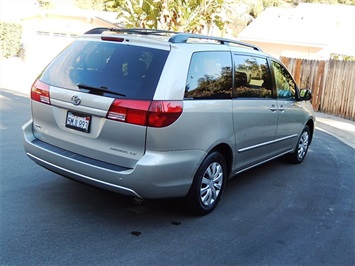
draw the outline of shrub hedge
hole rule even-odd
[[[20,24],[16,23],[0,22],[0,59],[13,57],[17,55],[21,47],[22,26]]]

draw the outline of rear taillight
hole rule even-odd
[[[38,80],[36,80],[33,84],[31,90],[31,99],[45,104],[51,104],[50,101],[49,85],[42,82]]]
[[[112,104],[108,112],[106,117],[113,120],[139,125],[146,125],[147,115],[150,105],[150,101],[125,100],[116,99]]]
[[[150,106],[148,120],[147,125],[151,127],[165,127],[170,125],[176,121],[182,113],[183,107],[182,101],[152,101],[151,105]]]
[[[176,121],[181,114],[183,109],[182,101],[155,101],[133,100],[116,99],[112,104],[108,112],[106,117],[109,119],[127,123],[145,126],[156,127],[165,127],[170,125]]]

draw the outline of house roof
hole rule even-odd
[[[274,7],[268,8],[263,12],[248,26],[238,35],[238,39],[246,41],[250,41],[280,44],[287,44],[311,47],[327,47],[331,53],[335,53],[355,56],[355,6],[342,5],[312,4],[302,3],[295,8]]]
[[[107,22],[112,24],[119,23],[119,21],[117,18],[117,13],[115,12],[97,11],[91,10],[73,9],[72,9],[64,11],[65,10],[40,10],[24,17],[23,16],[22,20],[28,20],[37,17],[47,15],[57,16],[72,17],[73,17],[96,18]]]

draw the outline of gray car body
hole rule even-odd
[[[275,60],[261,52],[235,46],[216,44],[203,44],[171,43],[155,38],[129,36],[131,45],[142,45],[170,51],[158,83],[153,100],[183,100],[183,113],[170,127],[155,128],[116,122],[106,119],[107,112],[114,99],[61,88],[54,86],[50,86],[51,105],[47,105],[31,100],[32,119],[23,126],[23,143],[27,155],[38,164],[50,170],[69,178],[123,194],[141,198],[153,198],[182,197],[187,195],[196,172],[204,158],[213,150],[219,150],[224,156],[228,166],[228,177],[233,177],[238,173],[295,150],[302,130],[308,124],[313,132],[315,120],[310,102],[302,100],[260,99],[240,99],[236,98],[221,100],[184,100],[184,91],[192,54],[201,51],[226,51],[232,53],[250,54],[260,57]],[[66,114],[68,110],[92,114],[91,132],[87,133],[81,132],[65,127]],[[81,105],[73,105],[71,98],[75,95],[81,99]],[[101,41],[99,35],[87,37],[93,41]]]

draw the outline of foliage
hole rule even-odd
[[[300,3],[310,3],[331,4],[338,4],[355,5],[355,0],[234,0],[236,1],[231,1],[238,5],[242,4],[247,5],[248,9],[248,14],[255,18],[264,10],[269,7],[292,6],[296,6]]]
[[[105,0],[76,0],[75,3],[78,8],[91,10],[106,11],[106,2],[109,2]]]
[[[355,0],[304,0],[302,1],[298,1],[298,2],[309,3],[313,3],[330,4],[342,4],[351,5],[355,5]]]
[[[128,21],[126,27],[157,28],[166,30],[181,31],[186,31],[198,33],[209,33],[212,27],[215,26],[222,31],[226,23],[226,17],[223,15],[226,2],[225,0],[164,0],[160,1],[154,0],[122,0],[112,1],[106,1],[109,9],[118,11],[118,16]]]
[[[54,5],[52,1],[50,0],[37,0],[39,6],[43,9],[49,9],[54,7]]]
[[[355,5],[355,0],[75,0],[76,6],[85,9],[103,10],[107,11],[116,12],[121,21],[125,21],[125,27],[154,28],[168,30],[190,32],[207,34],[228,35],[236,36],[260,14],[264,10],[269,7],[287,7],[296,6],[300,3],[346,4],[351,5]],[[37,0],[42,7],[49,8],[56,0]]]
[[[338,54],[331,54],[331,59],[335,60],[350,61],[355,61],[355,56],[342,55]]]
[[[231,34],[236,35],[264,10],[269,7],[288,6],[294,6],[300,3],[348,4],[349,5],[355,5],[355,0],[75,0],[76,6],[83,9],[101,10],[108,11],[117,12],[119,18],[128,22],[126,27],[156,28],[177,31],[184,31],[209,34],[213,28],[218,28],[223,36],[228,30],[228,24],[233,25]],[[48,8],[52,6],[55,0],[37,0],[42,8]]]
[[[20,24],[14,23],[0,22],[0,58],[9,58],[17,55],[21,47],[22,28]]]

